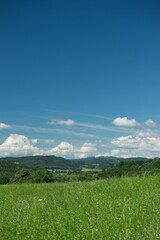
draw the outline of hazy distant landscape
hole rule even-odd
[[[139,158],[132,158],[127,159],[111,157],[92,157],[84,159],[76,159],[72,160],[66,159],[60,157],[52,156],[32,156],[28,157],[8,158],[0,158],[0,184],[17,183],[23,183],[27,182],[31,183],[50,182],[62,182],[83,181],[96,180],[104,178],[121,177],[127,176],[148,175],[152,175],[160,173],[160,159],[158,158],[151,159]]]

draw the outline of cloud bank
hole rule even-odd
[[[56,146],[50,149],[42,149],[37,147],[36,145],[38,141],[37,139],[28,139],[26,136],[22,135],[15,134],[11,134],[0,146],[0,157],[13,157],[24,156],[45,155],[54,155],[63,157],[68,158],[78,158],[87,157],[92,155],[93,156],[97,149],[95,144],[87,142],[82,145],[82,146],[78,147],[71,144],[67,142],[62,142],[60,143]]]
[[[106,156],[125,157],[156,157],[160,156],[160,127],[153,120],[149,119],[142,123],[138,123],[135,119],[129,119],[126,117],[116,117],[108,126],[99,124],[76,122],[70,119],[66,120],[58,120],[50,122],[51,125],[60,125],[64,127],[60,127],[54,126],[54,128],[37,128],[38,131],[46,132],[55,136],[55,139],[49,138],[38,138],[31,139],[23,135],[15,134],[10,134],[3,143],[0,144],[0,157],[39,155],[54,155],[72,159],[75,158],[83,158],[91,156],[98,156],[102,155]],[[0,130],[12,128],[12,130],[24,130],[22,127],[18,128],[14,128],[14,125],[11,126],[4,123],[0,123]],[[71,139],[71,142],[65,141],[64,140],[57,142],[56,136],[59,135],[64,139]],[[25,131],[30,131],[36,128],[32,127],[25,128]],[[114,135],[108,132],[112,131]],[[70,128],[74,126],[74,130]],[[76,137],[77,141],[74,141]]]
[[[151,157],[155,157],[160,156],[160,137],[153,134],[149,135],[149,131],[147,135],[147,132],[145,136],[145,134],[133,135],[123,136],[116,138],[112,140],[113,148],[111,154],[118,157],[146,157],[150,158]]]

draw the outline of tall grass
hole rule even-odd
[[[57,240],[61,239],[65,240],[106,240],[133,240],[153,240],[160,239],[160,176],[152,176],[148,177],[142,177],[113,179],[90,182],[86,182],[50,184],[29,184],[0,186],[0,239],[5,240],[39,240],[44,239]]]

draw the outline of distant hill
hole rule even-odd
[[[92,157],[80,159],[69,160],[61,157],[53,156],[28,156],[24,157],[14,157],[0,158],[0,163],[1,161],[13,163],[17,165],[34,169],[57,169],[79,171],[83,168],[96,169],[105,169],[120,162],[120,161],[135,160],[135,161],[142,160],[147,160],[144,158],[132,158],[127,159],[104,156],[96,157]]]
[[[74,168],[75,169],[77,168],[76,163],[77,162],[73,163],[71,162],[73,161],[69,161],[61,157],[51,156],[28,156],[24,157],[16,157],[0,158],[0,162],[1,160],[18,164],[22,166],[27,167],[34,169],[70,169]]]
[[[126,159],[110,157],[97,157],[81,159],[72,160],[68,160],[60,157],[52,156],[28,156],[30,157],[4,158],[0,158],[0,184],[17,183],[31,182],[35,183],[46,182],[87,181],[91,181],[104,178],[121,177],[126,176],[130,177],[140,175],[160,174],[160,158],[149,159],[143,158],[130,158]]]

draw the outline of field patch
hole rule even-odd
[[[88,182],[59,183],[45,184],[24,184],[2,185],[0,187],[0,239],[7,240],[30,240],[51,239],[59,240],[63,239],[70,240],[81,240],[100,239],[115,240],[119,239],[129,240],[133,239],[138,240],[147,239],[151,240],[160,239],[160,175],[155,176],[140,177],[126,178],[118,178]]]

